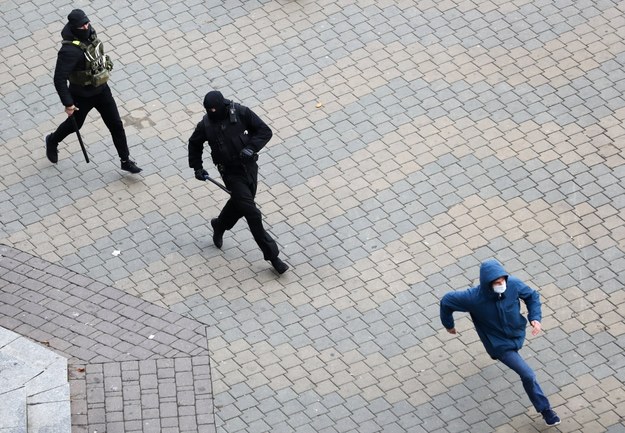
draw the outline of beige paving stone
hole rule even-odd
[[[597,416],[588,408],[584,408],[575,412],[575,417],[576,421],[583,425],[583,428],[591,429],[589,431],[601,429],[601,425],[596,421]]]
[[[622,421],[622,417],[617,414],[613,411],[609,411],[601,414],[597,421],[603,429],[613,426],[619,425]]]
[[[620,315],[615,311],[611,311],[600,315],[600,321],[597,325],[600,330],[608,330],[618,326],[619,319]]]
[[[606,157],[610,158],[615,154],[613,149],[605,149],[603,155],[596,155],[596,148],[589,146],[578,152],[578,144],[589,144],[589,139],[584,137],[585,132],[574,133],[575,126],[560,129],[556,135],[544,133],[543,129],[537,130],[529,121],[517,128],[504,123],[488,122],[475,123],[470,121],[467,128],[459,128],[466,139],[461,139],[453,146],[444,146],[441,142],[447,139],[446,135],[455,133],[451,119],[444,117],[434,121],[424,117],[415,121],[413,126],[419,125],[418,130],[437,130],[428,136],[427,153],[418,155],[418,164],[408,163],[397,164],[396,160],[408,159],[409,155],[397,149],[387,152],[379,152],[378,144],[370,145],[366,151],[351,158],[347,158],[343,168],[354,167],[356,161],[365,168],[357,171],[350,171],[347,178],[341,178],[337,184],[330,184],[323,178],[332,179],[333,169],[326,170],[314,182],[320,183],[324,187],[320,196],[328,198],[326,202],[315,207],[309,207],[304,210],[294,208],[292,222],[296,224],[308,223],[315,227],[321,227],[329,222],[331,218],[346,214],[349,210],[357,207],[373,194],[389,188],[392,184],[420,171],[426,164],[433,162],[451,150],[456,157],[472,154],[472,146],[478,144],[469,142],[472,137],[486,138],[490,140],[497,139],[492,148],[484,145],[477,148],[476,155],[481,158],[492,156],[508,158],[515,155],[526,161],[538,159],[544,162],[562,161],[566,164],[584,160],[582,157],[588,156],[591,165],[602,163]],[[384,301],[400,294],[413,284],[435,274],[445,266],[467,257],[474,251],[503,233],[508,241],[512,243],[523,238],[523,229],[519,228],[519,223],[534,219],[540,223],[531,229],[531,241],[538,241],[550,235],[550,241],[556,245],[567,245],[568,239],[561,237],[554,240],[554,235],[560,235],[565,230],[570,232],[580,245],[592,245],[595,240],[607,235],[606,231],[612,231],[614,237],[619,236],[620,219],[612,218],[604,224],[597,222],[600,217],[596,209],[591,209],[587,220],[582,213],[569,212],[565,217],[576,223],[570,227],[561,217],[556,221],[552,215],[543,214],[541,210],[522,202],[510,206],[506,205],[503,209],[514,213],[519,209],[527,211],[523,219],[506,218],[496,222],[480,217],[487,217],[493,209],[500,209],[502,205],[496,206],[491,202],[486,202],[483,215],[467,213],[467,221],[460,222],[456,216],[449,218],[442,217],[430,232],[426,240],[432,245],[436,245],[436,250],[428,253],[427,263],[436,263],[438,266],[420,267],[420,260],[412,261],[410,256],[413,250],[418,253],[431,250],[422,250],[423,236],[420,231],[404,234],[399,242],[410,248],[400,253],[387,244],[384,254],[375,255],[375,261],[363,260],[346,271],[365,272],[366,286],[355,275],[350,279],[345,278],[345,284],[359,283],[357,287],[363,291],[359,299],[365,301],[360,307],[367,311],[378,306]],[[375,89],[359,72],[359,67],[371,74],[375,73],[375,66],[370,59],[386,62],[385,67],[380,69],[379,73],[394,69],[391,60],[405,59],[405,52],[411,55],[415,52],[427,54],[427,58],[435,60],[430,64],[413,62],[406,67],[408,73],[405,77],[417,76],[411,68],[433,73],[425,77],[431,79],[442,77],[439,71],[445,71],[447,77],[453,76],[452,80],[464,80],[464,75],[459,73],[454,76],[450,61],[459,53],[464,53],[467,58],[451,62],[458,65],[464,65],[469,73],[478,72],[476,63],[470,63],[474,57],[478,58],[478,64],[488,65],[472,77],[467,77],[467,82],[472,83],[485,79],[493,83],[509,75],[500,73],[504,65],[511,65],[515,62],[525,67],[542,69],[555,63],[549,61],[556,58],[553,54],[556,48],[574,46],[566,35],[546,44],[549,49],[542,49],[526,52],[519,50],[509,55],[498,47],[487,51],[480,47],[473,50],[467,50],[460,46],[444,47],[439,44],[433,44],[426,47],[418,46],[407,47],[405,51],[400,49],[397,43],[391,47],[380,45],[380,50],[374,52],[370,58],[366,49],[354,54],[346,64],[355,65],[345,77],[365,94],[370,95]],[[163,260],[161,272],[168,268],[174,268],[169,272],[174,278],[163,276],[156,278],[163,278],[181,287],[189,283],[189,276],[198,275],[207,279],[204,294],[211,298],[226,295],[229,301],[243,298],[248,300],[267,299],[270,294],[273,305],[277,305],[281,302],[290,302],[289,297],[284,295],[306,293],[301,289],[310,285],[303,281],[295,285],[284,282],[285,290],[281,290],[282,284],[271,285],[265,289],[267,277],[263,275],[256,279],[250,278],[240,279],[242,263],[236,263],[226,266],[226,260],[222,258],[210,259],[212,265],[213,261],[218,265],[214,274],[212,270],[200,266],[208,260],[200,255],[190,256],[198,262],[190,267],[189,275],[185,276],[184,268],[176,267],[177,261]],[[196,190],[188,190],[177,192],[182,197],[191,193],[194,199],[174,205],[176,197],[170,194],[170,186],[166,186],[164,179],[159,179],[158,183],[153,184],[155,191],[153,197],[132,191],[136,203],[141,203],[142,212],[157,211],[162,215],[173,215],[180,213],[188,218],[199,214],[200,210],[194,203],[200,193]],[[260,54],[281,43],[278,30],[270,24],[275,22],[285,26],[282,30],[290,30],[286,20],[291,10],[280,10],[277,4],[270,2],[259,11],[260,15],[265,17],[265,23],[258,19],[260,29],[268,29],[268,45],[266,49],[257,42],[253,52]],[[313,305],[317,308],[332,305],[331,300],[336,299],[335,308],[346,309],[354,305],[337,283],[325,276],[321,279],[314,279],[310,287],[320,301]],[[123,215],[108,214],[113,222],[109,224],[109,217],[101,221],[88,219],[84,222],[73,222],[73,227],[87,227],[93,229],[94,241],[100,238],[106,238],[108,230],[122,227],[140,216],[131,212],[137,208],[124,209]],[[591,62],[587,63],[588,53],[595,52],[589,49],[588,43],[597,41],[596,37],[580,26],[571,33],[589,37],[584,42],[586,53],[576,54],[575,61],[570,63],[561,81],[556,81],[557,87],[564,86],[577,76],[584,74],[584,68],[593,66]],[[352,188],[341,188],[346,186],[350,177],[362,177],[363,173],[373,173],[371,179],[380,180],[369,187],[364,184],[357,189],[358,193],[366,192],[368,196],[356,198]],[[245,35],[260,33],[246,25],[246,17],[241,17],[225,30],[224,34],[236,36],[235,42]],[[499,7],[506,11],[517,11],[521,3],[515,5],[511,3],[495,4],[479,2],[472,6],[465,4],[459,6],[465,8],[478,7],[482,10],[494,10]],[[250,58],[245,56],[246,49],[239,43],[235,44],[241,49],[227,52],[225,40],[218,36],[225,43],[221,54],[228,57],[225,62],[228,68],[237,68],[237,63],[232,61],[234,56],[243,54],[242,60]],[[321,95],[341,95],[349,89],[343,87],[332,89],[324,83],[313,78],[310,83],[322,90]],[[279,209],[271,205],[276,197],[268,194],[261,198],[263,205],[263,211],[273,218]],[[320,5],[315,5],[315,12],[307,9],[308,18],[299,22],[314,25],[311,19],[320,21],[326,18]],[[497,131],[513,131],[517,134],[512,151]],[[348,81],[341,77],[339,72],[328,68],[319,75],[325,77],[330,76],[337,79],[331,85],[341,84]],[[117,208],[115,200],[95,200],[94,210],[100,207],[104,210]],[[533,76],[538,80],[528,80],[520,74],[520,68],[517,73],[521,83],[539,84],[547,76],[544,72]],[[314,389],[314,384],[302,378],[293,384],[294,390]],[[162,46],[180,38],[180,34],[160,32],[163,36],[161,40]],[[50,224],[37,224],[30,226],[27,230],[34,235],[42,232],[42,227],[63,223],[57,222]],[[307,267],[298,265],[294,271],[302,278],[314,274]],[[194,54],[197,59],[213,58],[208,46]],[[27,244],[31,236],[19,231],[12,238],[14,242],[21,241]],[[430,2],[429,6],[438,10],[446,10],[454,6],[451,1],[441,5]],[[280,138],[285,139],[296,136],[298,129],[292,127],[283,134],[280,130]],[[372,267],[376,263],[384,270],[380,275],[368,273],[367,267]],[[325,119],[333,111],[315,112],[314,121]],[[473,210],[476,197],[465,200],[462,204],[469,210]],[[390,79],[384,75],[385,81],[379,79],[381,75],[372,75],[375,85],[380,86]],[[126,281],[146,281],[140,271]],[[18,164],[34,164],[24,152]],[[385,168],[380,173],[388,172],[389,176],[385,179],[376,170],[376,163]],[[276,187],[276,196],[282,191],[290,189],[283,185],[272,185],[272,189]],[[479,369],[474,365],[467,365],[469,374],[479,374]],[[350,386],[344,395],[358,395],[358,389]],[[261,374],[253,374],[258,384],[266,383]],[[280,215],[272,221],[280,222],[286,221],[289,215]],[[83,241],[74,242],[76,250],[87,241],[88,237],[82,237]],[[598,306],[601,312],[611,311],[604,302]],[[469,344],[466,354],[468,359],[476,348]],[[301,110],[299,116],[306,117],[312,106]],[[521,421],[518,431],[532,431],[530,426],[523,426]],[[129,52],[123,56],[125,61],[137,59]],[[571,57],[570,51],[555,64],[568,64],[561,61]],[[522,136],[529,131],[532,140],[523,141]],[[245,289],[231,290],[238,281]],[[288,386],[288,379],[282,378],[277,388],[282,385]],[[80,215],[79,208],[71,210],[70,216]],[[371,287],[374,292],[372,297],[366,294],[366,287]],[[567,135],[572,138],[567,146],[562,146]],[[392,292],[384,289],[384,285],[393,284]],[[143,138],[151,136],[149,131],[139,133]],[[145,64],[154,60],[148,56],[141,61]],[[344,106],[357,100],[352,97],[344,102]],[[605,25],[605,16],[615,12],[603,13],[604,20],[596,22]],[[457,233],[457,237],[445,242],[446,237]],[[468,246],[460,250],[452,246],[466,244]],[[14,176],[10,181],[17,185],[20,180]],[[564,309],[565,313],[570,314],[580,310]],[[621,162],[616,158],[611,164],[617,167]],[[559,302],[568,303],[566,298],[558,297]],[[394,262],[401,264],[396,269],[390,264]],[[412,7],[413,3],[406,3],[401,7]],[[115,191],[107,191],[110,197],[114,197]],[[296,297],[295,305],[304,305]],[[315,101],[309,97],[315,93],[309,91],[308,101]],[[280,124],[278,129],[282,130],[288,124]],[[219,282],[221,288],[209,287]],[[341,102],[331,110],[338,110],[341,106]],[[66,245],[62,238],[54,241]],[[303,127],[313,126],[311,122],[306,122]],[[509,83],[516,79],[510,73]],[[220,390],[226,393],[228,388],[221,386]],[[587,225],[590,221],[594,222],[589,230]],[[190,129],[194,125],[192,121],[186,128]],[[306,29],[305,25],[297,28],[302,31]],[[559,326],[558,322],[554,320],[553,327]],[[332,5],[334,11],[338,11],[337,5]],[[62,253],[71,255],[71,249]],[[610,317],[610,323],[619,324]],[[458,232],[451,224],[462,229]],[[63,232],[56,227],[54,233]],[[322,295],[325,288],[329,296]],[[411,396],[411,402],[416,402],[415,397]],[[255,291],[251,294],[247,288],[251,288]],[[160,267],[156,267],[153,272],[157,273]],[[403,282],[398,276],[404,274]],[[557,286],[552,285],[551,289],[555,291]],[[491,226],[498,229],[491,232]],[[385,143],[385,139],[381,138],[380,143]],[[376,7],[384,7],[379,2]],[[173,54],[178,59],[178,51]],[[28,247],[34,251],[35,245]],[[165,58],[165,64],[171,61]],[[413,127],[412,132],[418,138]],[[420,138],[411,142],[420,142]],[[562,320],[568,320],[564,314]],[[541,135],[546,137],[536,140]],[[596,319],[586,324],[591,325]],[[291,34],[285,31],[283,35]],[[440,231],[446,235],[440,236]],[[353,62],[360,60],[360,64]],[[532,147],[536,141],[536,148]],[[208,194],[203,194],[204,199]],[[385,398],[390,398],[386,393]],[[182,58],[187,59],[183,54]]]
[[[511,422],[498,428],[494,430],[499,433],[508,432],[516,432],[531,433],[540,432],[540,429],[531,424],[534,424],[531,416],[527,413],[516,416],[511,421]]]

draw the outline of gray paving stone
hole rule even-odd
[[[621,160],[591,160],[600,148],[595,146],[587,159],[574,154],[585,147],[577,143],[579,131],[602,123],[612,135],[611,122],[618,122],[622,106],[622,61],[617,34],[607,39],[611,56],[602,57],[591,52],[568,43],[570,37],[596,38],[595,17],[600,17],[603,30],[618,28],[616,3],[576,4],[542,2],[520,5],[505,4],[494,10],[481,1],[462,9],[457,6],[444,9],[437,5],[422,10],[419,5],[361,5],[353,2],[333,7],[329,13],[312,4],[282,5],[266,1],[247,4],[236,2],[228,8],[219,3],[143,2],[117,9],[96,12],[104,38],[128,26],[155,31],[158,46],[145,59],[134,53],[141,38],[124,40],[113,85],[119,104],[125,109],[134,106],[135,100],[154,109],[149,114],[161,119],[159,104],[201,108],[199,101],[207,86],[228,89],[270,116],[272,107],[287,106],[292,98],[304,97],[311,101],[334,85],[324,74],[341,79],[347,73],[346,86],[355,85],[344,94],[355,100],[344,105],[340,97],[333,102],[338,109],[332,113],[312,110],[305,129],[294,122],[285,137],[280,127],[274,130],[280,137],[265,150],[267,157],[264,194],[322,183],[331,190],[336,187],[336,169],[343,165],[359,167],[359,153],[380,139],[386,144],[414,143],[414,135],[436,126],[437,137],[419,136],[422,147],[414,156],[392,154],[399,171],[384,173],[392,185],[374,186],[377,195],[393,190],[399,197],[390,197],[377,204],[371,201],[360,202],[359,192],[352,194],[349,206],[359,211],[342,215],[324,207],[324,226],[312,223],[300,208],[296,224],[281,223],[272,234],[294,246],[283,249],[300,285],[319,285],[332,297],[315,299],[311,302],[335,302],[339,305],[357,305],[346,325],[357,331],[367,310],[386,305],[378,299],[380,282],[369,283],[366,290],[354,293],[348,289],[359,273],[367,274],[370,258],[390,256],[394,271],[411,273],[410,258],[424,239],[418,239],[425,224],[456,218],[467,207],[469,212],[481,206],[492,212],[497,199],[528,214],[520,224],[534,220],[543,223],[538,209],[544,203],[557,208],[563,219],[569,215],[558,206],[574,206],[572,213],[583,226],[593,227],[580,211],[600,215],[603,206],[620,211],[625,198],[617,185],[623,176]],[[153,210],[155,202],[142,196],[139,212],[114,230],[104,229],[95,242],[75,248],[54,250],[63,266],[131,292],[154,280],[159,272],[169,273],[167,256],[178,254],[195,264],[207,267],[209,276],[226,262],[243,259],[252,264],[261,259],[249,235],[228,251],[208,251],[195,240],[207,237],[206,218],[168,202],[166,218]],[[115,189],[120,176],[102,167],[68,166],[79,161],[75,154],[55,168],[41,170],[30,162],[1,160],[10,170],[26,165],[0,192],[4,205],[2,238],[16,245],[23,238],[28,251],[40,251],[31,230],[58,218],[81,200],[100,207],[97,190]],[[545,305],[558,301],[561,293],[579,289],[585,298],[599,287],[604,294],[618,294],[622,248],[614,247],[609,259],[573,242],[558,243],[558,236],[566,237],[574,225],[564,226],[547,241],[537,243],[531,238],[539,232],[521,233],[532,242],[514,241],[519,234],[510,230],[497,239],[485,236],[486,247],[477,248],[468,258],[499,255],[535,285],[546,288]],[[264,275],[253,276],[235,265],[228,275],[245,285],[254,277],[261,288],[243,294],[252,304],[230,311],[245,317],[224,330],[214,327],[203,337],[210,341],[245,341],[255,347],[293,347],[283,329],[291,323],[280,324],[282,306],[300,299],[291,297],[288,278],[278,280],[278,287]],[[463,277],[479,264],[451,250],[458,266],[450,266],[448,257],[434,257],[447,263],[432,274],[429,268],[414,267],[431,286],[398,280],[388,285],[394,297],[409,287],[416,297],[401,304],[403,308],[423,311],[423,317],[437,324],[436,301],[445,286],[469,285],[471,278]],[[157,191],[178,192],[180,164],[184,159],[185,146],[171,145],[174,140],[145,138],[151,131],[126,125],[133,154],[151,161],[146,167],[146,182]],[[28,146],[26,139],[18,138],[16,121],[20,121],[30,135],[43,136],[26,114],[26,107],[43,97],[42,106],[59,103],[48,77],[28,81],[13,91],[3,93],[0,109],[11,107],[16,116],[2,124],[3,135],[17,151]],[[175,292],[159,298],[156,302],[213,326],[222,322],[214,312],[233,301],[234,296],[230,285],[201,287],[203,295],[196,305],[185,304],[192,292],[182,286],[188,277],[173,277]],[[291,425],[276,418],[275,424],[266,423],[271,431],[309,431],[355,431],[376,430],[395,431],[395,424],[408,431],[451,431],[462,427],[421,423],[421,419],[400,419],[397,423],[378,421],[359,425],[349,417],[334,426],[327,417],[317,422],[299,418]],[[49,3],[28,2],[0,15],[2,25],[10,27],[12,36],[2,40],[3,56],[32,34],[25,22],[53,25],[63,18]],[[384,348],[364,347],[371,355],[396,353],[397,359],[418,349],[428,337],[448,343],[430,327],[420,326],[412,336],[396,334],[398,346],[390,339]],[[530,428],[531,418],[516,417],[521,407],[488,414],[489,426],[476,413],[474,429],[488,431],[508,423],[507,429]],[[588,55],[598,66],[576,63],[571,70],[558,70],[569,82],[547,79],[552,61],[563,55],[558,49],[562,44],[572,51],[565,54],[570,59]],[[563,324],[554,308],[551,318],[558,322],[543,336],[543,341],[553,341],[563,353],[572,352],[578,343],[569,342],[570,323]],[[342,355],[357,349],[353,338],[339,326],[313,346],[326,351],[331,340],[340,340],[335,349]],[[554,127],[575,150],[553,145],[546,154],[533,139],[534,126],[544,133]],[[200,36],[224,29],[233,37],[223,39],[223,50],[209,55],[223,57],[225,62],[206,61],[207,52]],[[173,344],[170,338],[156,343],[129,336],[118,352],[129,353],[131,343],[163,357],[163,348]],[[167,51],[167,43],[178,39],[179,26],[185,25],[185,40],[191,56],[174,60]],[[453,155],[465,172],[453,172],[445,182],[436,181],[433,163],[448,168],[444,155]],[[250,28],[246,23],[251,15],[262,23],[253,33],[263,35],[253,47],[236,45]],[[102,255],[116,240],[130,241],[123,264]],[[582,349],[599,376],[611,377],[593,355],[602,349],[582,344]],[[316,271],[331,268],[348,290],[341,298],[334,297],[339,288]],[[596,241],[593,231],[583,234],[603,252],[607,237],[619,246],[613,220],[606,239]],[[89,146],[99,160],[109,157],[106,139]],[[486,151],[481,145],[498,128],[502,134],[498,147]],[[165,224],[144,232],[133,230],[133,221],[152,222]],[[252,308],[262,291],[262,299],[271,299],[263,316]],[[544,370],[549,376],[569,371],[569,366],[553,363]],[[253,424],[242,422],[223,424],[225,431],[243,431]],[[51,306],[77,305],[73,299],[56,298],[50,293]],[[154,422],[149,427],[144,421],[143,430],[168,431],[175,427]],[[477,217],[460,234],[478,225],[481,237],[490,232]],[[370,66],[379,67],[380,75],[359,84],[360,74],[370,74]],[[297,312],[294,319],[317,317],[325,314],[320,310]],[[492,168],[506,165],[508,180],[498,181]],[[1,317],[2,323],[12,323],[27,332],[36,332],[32,325],[21,325],[9,317]],[[133,421],[115,421],[115,428],[140,429]],[[268,206],[270,219],[283,221],[289,218]],[[177,117],[176,133],[184,137],[188,127]],[[517,72],[509,64],[506,54],[527,68]],[[474,375],[463,382],[472,390],[481,387]],[[302,337],[294,341],[298,352],[307,348],[308,340]],[[131,198],[140,183],[123,182]],[[101,323],[92,326],[101,332],[120,332]],[[440,198],[425,206],[418,204],[433,194]],[[217,345],[216,358],[227,353],[227,346]],[[447,121],[460,132],[448,137]],[[74,347],[74,356],[89,357],[82,349]],[[401,78],[388,78],[396,68],[402,70]],[[52,120],[54,115],[41,111],[42,121]],[[449,145],[451,152],[440,154],[438,146]],[[243,60],[227,53],[244,50]],[[472,347],[468,351],[479,364],[479,355]],[[414,160],[422,166],[422,157],[428,163],[423,167],[409,166]],[[396,322],[397,331],[403,333],[405,322]],[[158,182],[147,171],[159,170]],[[553,350],[536,356],[554,358]],[[63,291],[60,280],[49,281]],[[570,381],[573,374],[561,374],[563,380]],[[469,72],[474,65],[480,65],[474,76]],[[405,248],[406,259],[394,248]],[[329,236],[323,248],[313,248]],[[560,325],[568,330],[561,335],[557,332]],[[273,202],[274,197],[263,197],[263,202]],[[377,163],[379,153],[369,152]],[[203,280],[195,278],[192,284],[201,285]],[[528,148],[519,140],[528,137]],[[57,327],[57,336],[68,335]],[[432,292],[434,300],[421,296]],[[134,234],[131,238],[123,235],[126,230]],[[37,277],[39,286],[48,282]],[[73,192],[66,184],[76,183]],[[161,132],[158,120],[153,128]],[[475,207],[473,199],[483,200]],[[508,138],[515,140],[501,147]],[[50,325],[43,325],[52,336]],[[145,296],[154,299],[152,290]],[[393,97],[401,94],[399,104]],[[536,72],[535,79],[525,76]],[[40,324],[40,318],[28,323]]]

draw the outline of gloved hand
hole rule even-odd
[[[240,156],[242,160],[246,162],[251,161],[256,161],[258,160],[258,156],[254,151],[252,148],[246,147],[241,151]]]
[[[206,181],[209,176],[207,171],[203,169],[196,169],[195,172],[195,178],[202,181]]]

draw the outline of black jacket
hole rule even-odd
[[[204,147],[204,143],[208,141],[211,150],[211,154],[214,164],[229,165],[241,164],[238,147],[248,147],[258,152],[267,144],[272,137],[272,132],[268,125],[262,120],[249,108],[239,104],[235,104],[237,116],[238,127],[234,127],[228,118],[222,121],[223,127],[210,123],[207,129],[207,115],[199,122],[189,140],[188,149],[189,166],[195,170],[203,168],[202,154]],[[245,144],[241,146],[237,140],[241,138],[239,133],[242,129],[246,129]],[[223,130],[227,136],[219,136],[220,134],[211,133],[212,130]],[[236,152],[232,152],[233,147],[237,147]]]
[[[71,72],[85,70],[86,64],[84,53],[82,49],[75,45],[62,45],[58,53],[54,76],[54,84],[63,105],[67,107],[74,105],[74,95],[78,96],[87,97],[94,96],[101,93],[109,84],[105,84],[98,87],[91,86],[80,86],[67,83]],[[61,33],[62,39],[71,41],[79,39],[71,32],[70,24],[66,24]],[[96,32],[92,28],[90,38],[96,38]]]

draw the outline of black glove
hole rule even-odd
[[[202,181],[206,181],[209,176],[207,171],[203,169],[196,169],[195,172],[195,178]]]
[[[246,162],[253,161],[257,161],[258,159],[258,155],[254,151],[252,148],[246,147],[241,151],[240,156],[242,160]]]

